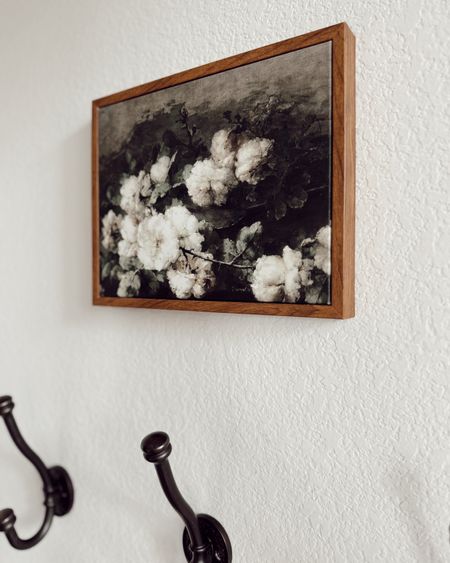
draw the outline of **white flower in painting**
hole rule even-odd
[[[120,274],[120,280],[117,292],[118,297],[135,297],[139,292],[141,285],[140,277],[137,272],[131,271]]]
[[[225,204],[230,189],[237,185],[237,181],[232,170],[230,168],[218,166],[213,159],[206,159],[195,162],[185,180],[188,192],[194,203],[200,206],[209,206],[214,204],[219,206]]]
[[[195,283],[195,275],[189,271],[180,271],[174,268],[170,268],[167,272],[167,276],[169,283],[170,287],[172,291],[178,299],[188,299],[192,294],[192,290]]]
[[[214,286],[216,278],[212,269],[212,263],[200,257],[188,255],[180,255],[177,261],[167,270],[167,277],[171,289],[178,299],[187,299],[191,297],[199,298],[203,297],[207,290]],[[212,259],[212,254],[206,254],[201,255],[205,258]]]
[[[317,233],[315,238],[317,242],[314,253],[314,265],[328,275],[331,275],[331,227],[328,225],[321,228]]]
[[[236,155],[235,174],[237,179],[241,182],[246,182],[250,184],[255,185],[262,179],[262,175],[259,169],[262,165],[268,161],[273,144],[273,140],[262,138],[256,138],[247,140],[240,145]]]
[[[138,222],[133,216],[126,215],[123,219],[121,226],[120,233],[124,239],[130,242],[136,242],[137,236],[137,232]]]
[[[117,247],[117,243],[118,233],[121,226],[122,220],[122,215],[117,215],[114,211],[110,210],[102,219],[102,246],[107,250],[112,251],[116,251]]]
[[[191,271],[196,275],[196,280],[192,290],[192,294],[196,299],[203,297],[207,290],[215,285],[216,279],[212,268],[213,264],[208,260],[197,257],[191,257],[190,263]],[[205,258],[212,259],[213,255],[209,253],[204,253],[201,255]]]
[[[264,255],[257,260],[253,276],[253,282],[251,285],[255,298],[259,301],[266,302],[283,301],[284,293],[285,269],[282,257],[274,255],[268,256]]]
[[[285,246],[283,250],[283,260],[285,268],[284,299],[285,302],[294,303],[297,301],[300,295],[300,287],[301,283],[299,270],[302,263],[302,256],[300,251],[292,250],[289,246]]]
[[[137,237],[138,223],[136,219],[132,216],[126,215],[123,220],[121,224],[120,232],[122,239],[118,245],[118,254],[123,257],[130,258],[137,256],[138,245],[137,244]]]
[[[177,233],[173,225],[161,214],[157,214],[143,220],[138,226],[137,235],[137,243],[138,247],[137,254],[145,269],[160,271],[167,269],[178,257],[180,251],[178,237]]]
[[[301,285],[307,287],[311,286],[314,282],[312,278],[312,271],[314,267],[314,260],[309,258],[305,258],[302,262],[299,274],[300,276]]]
[[[285,246],[282,256],[273,255],[269,256],[264,255],[257,260],[253,276],[252,290],[256,299],[263,302],[296,302],[300,294],[300,275],[299,271],[301,264],[301,251],[292,250],[289,246]]]
[[[145,207],[140,198],[141,194],[146,195],[150,192],[151,182],[150,175],[143,171],[141,171],[138,176],[129,176],[122,180],[121,189],[120,187],[121,198],[120,207],[127,213],[134,216],[142,218],[145,214]]]
[[[152,181],[157,184],[166,182],[171,165],[173,161],[174,157],[172,159],[168,156],[162,156],[151,166],[150,173],[150,177]]]
[[[197,252],[201,250],[201,246],[205,236],[199,233],[199,222],[196,216],[189,212],[187,208],[183,206],[173,206],[166,210],[165,215],[166,219],[170,222],[175,229],[178,237],[180,246],[185,249],[195,251]]]
[[[236,134],[232,133],[230,129],[221,129],[214,134],[211,143],[210,153],[214,161],[218,166],[230,168],[234,167],[236,151]]]
[[[318,245],[315,252],[314,259],[314,263],[316,267],[320,269],[329,276],[331,273],[331,269],[330,250],[322,245]]]
[[[331,225],[327,225],[318,230],[315,239],[323,246],[329,249],[331,248]]]

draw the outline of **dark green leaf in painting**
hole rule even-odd
[[[305,204],[308,198],[308,193],[304,190],[300,190],[299,193],[291,195],[287,198],[287,204],[290,208],[297,209],[302,208]]]
[[[109,185],[106,191],[106,197],[113,206],[118,206],[120,205],[121,197],[120,191],[117,190],[114,186],[110,185]]]
[[[129,168],[130,173],[132,173],[134,170],[136,166],[136,161],[132,154],[132,153],[128,148],[125,153],[125,157]]]
[[[283,218],[286,214],[287,210],[287,206],[284,200],[280,198],[280,199],[276,200],[275,204],[274,213],[276,220],[279,220]]]
[[[159,279],[159,274],[149,270],[142,270],[141,275],[142,280],[141,287],[142,285],[146,295],[155,295],[158,291],[160,286],[160,282],[164,281],[163,279]]]
[[[220,229],[226,228],[236,224],[240,221],[245,214],[246,211],[234,209],[210,208],[196,211],[196,215],[199,220],[204,220],[215,228]]]
[[[261,235],[262,231],[262,225],[259,220],[248,227],[243,227],[239,232],[236,244],[236,249],[238,253],[244,252],[248,247],[255,239]]]
[[[151,152],[151,155],[150,162],[148,162],[146,167],[147,171],[150,171],[151,165],[157,160],[161,147],[159,143],[157,143],[153,148]]]
[[[156,294],[159,288],[159,283],[155,276],[154,276],[150,278],[148,282],[148,287],[152,295]]]
[[[156,185],[154,189],[153,189],[149,199],[149,204],[154,205],[159,198],[164,196],[171,189],[171,185],[170,184],[165,182],[166,183],[161,183]]]
[[[103,280],[109,277],[112,269],[112,263],[110,262],[106,262],[103,267],[101,271],[101,276],[102,280]]]
[[[235,245],[234,241],[226,237],[223,241],[223,260],[227,262],[231,262],[235,257],[237,253],[236,245]]]
[[[177,147],[178,143],[179,145],[179,140],[173,131],[169,130],[166,130],[163,134],[162,139],[166,146],[170,148]]]
[[[185,169],[183,168],[179,169],[177,172],[171,173],[171,181],[173,186],[176,187],[180,186],[180,185],[184,184],[185,180],[185,175],[188,176],[191,168],[193,167],[190,164],[189,168],[186,168],[186,175],[185,173]]]
[[[122,271],[119,265],[116,264],[112,269],[110,273],[110,278],[113,279],[119,279],[120,275]]]

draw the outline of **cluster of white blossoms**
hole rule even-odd
[[[142,263],[145,269],[157,271],[165,270],[179,258],[182,249],[199,252],[204,238],[199,231],[201,226],[197,218],[183,206],[174,206],[167,209],[165,213],[155,213],[141,221],[136,228],[136,255]]]
[[[166,218],[163,214],[158,213],[142,220],[137,229],[137,255],[142,264],[145,269],[159,271],[166,269],[178,258],[180,250],[179,243],[176,231],[172,224]]]
[[[180,247],[190,250],[200,251],[204,237],[199,231],[200,225],[198,219],[182,206],[175,206],[166,210],[165,214],[157,213],[152,206],[145,203],[145,199],[166,183],[170,168],[176,155],[171,156],[160,156],[151,167],[149,172],[142,171],[137,175],[128,176],[122,180],[120,191],[121,197],[120,206],[126,215],[116,215],[112,210],[103,218],[102,243],[105,249],[116,252],[123,258],[139,258],[144,268],[159,271],[165,269],[179,257]],[[117,231],[120,231],[120,239],[116,247]]]
[[[134,297],[148,290],[141,284],[158,284],[166,281],[174,295],[179,299],[202,298],[216,283],[214,263],[239,269],[240,280],[249,283],[256,301],[296,303],[304,293],[306,302],[318,302],[324,278],[322,272],[329,276],[331,272],[331,229],[329,225],[322,227],[313,238],[304,239],[298,249],[285,246],[281,255],[260,255],[258,241],[262,232],[262,223],[258,221],[241,228],[235,240],[224,239],[224,261],[215,260],[213,255],[203,251],[205,222],[200,220],[179,201],[173,199],[170,207],[166,207],[166,200],[156,203],[171,190],[169,174],[177,153],[170,156],[162,155],[147,169],[123,178],[120,187],[120,214],[110,209],[102,219],[102,245],[105,250],[119,256],[112,274],[118,282],[117,296],[122,297]],[[224,205],[231,190],[242,182],[256,187],[273,165],[273,139],[251,137],[247,132],[237,133],[230,128],[217,131],[212,137],[209,157],[184,167],[183,176],[188,193],[194,204],[202,207]],[[161,202],[166,210],[159,212]]]
[[[132,268],[120,274],[117,294],[122,297],[137,295],[140,289],[141,281],[136,269],[144,269],[159,272],[170,269],[172,280],[169,284],[177,296],[183,294],[200,297],[204,294],[206,285],[211,286],[215,280],[210,263],[199,257],[190,256],[187,261],[182,250],[201,253],[204,237],[200,231],[203,226],[187,208],[181,205],[170,206],[164,213],[158,213],[152,206],[145,203],[144,198],[151,196],[153,191],[166,182],[173,158],[162,156],[152,166],[149,173],[142,171],[136,176],[129,176],[122,181],[120,192],[121,196],[120,205],[125,213],[117,215],[112,209],[102,218],[102,245],[106,250],[117,253],[121,259],[121,264],[125,269]],[[188,274],[192,285],[189,290],[180,290],[180,277]],[[127,265],[131,263],[127,259],[135,259],[132,266]],[[179,274],[177,286],[176,274]]]
[[[251,287],[256,300],[263,302],[281,302],[294,303],[299,299],[301,286],[308,288],[313,285],[312,273],[314,266],[329,276],[331,273],[331,227],[327,225],[319,230],[314,239],[307,239],[303,242],[313,243],[314,258],[302,258],[302,250],[293,250],[288,245],[284,247],[282,256],[276,255],[264,255],[257,260],[253,274]]]
[[[194,203],[202,207],[213,205],[221,206],[226,203],[229,191],[240,182],[246,182],[255,186],[263,177],[261,170],[262,166],[268,161],[273,145],[273,140],[258,137],[251,139],[245,134],[237,134],[228,129],[223,129],[216,132],[212,138],[210,150],[211,158],[196,161],[194,165],[185,167],[184,178],[188,192]]]
[[[120,190],[121,197],[120,206],[126,213],[135,218],[143,218],[145,214],[145,206],[142,202],[141,195],[149,192],[151,185],[151,179],[149,174],[144,171],[141,171],[138,176],[131,175],[124,179],[122,182]]]
[[[317,233],[315,238],[316,242],[314,257],[314,265],[328,275],[332,274],[331,273],[331,227],[328,225],[321,228]]]
[[[119,286],[116,294],[120,297],[132,297],[137,295],[140,289],[141,285],[140,278],[135,271],[128,271],[120,274],[120,279]]]
[[[175,263],[168,269],[167,274],[170,287],[178,299],[187,299],[191,297],[200,298],[204,295],[208,287],[212,287],[215,282],[215,276],[212,267],[212,262],[204,259],[213,259],[212,255],[207,253],[203,253],[201,258],[196,256],[186,255],[181,255]]]
[[[302,261],[302,255],[300,251],[294,250],[285,245],[282,256],[274,255],[268,256],[264,255],[257,260],[255,269],[253,273],[253,282],[251,286],[254,295],[257,300],[263,302],[283,302],[294,303],[298,298],[300,294],[300,269]]]
[[[137,231],[138,221],[133,215],[127,215],[123,218],[120,229],[120,234],[122,238],[118,244],[118,255],[127,258],[131,258],[137,256]]]
[[[111,251],[115,251],[117,246],[117,235],[121,227],[123,219],[122,215],[117,215],[113,210],[109,210],[107,214],[103,217],[102,222],[102,246],[107,250]]]
[[[221,206],[226,202],[229,191],[238,183],[231,168],[218,166],[213,159],[198,160],[191,168],[186,170],[185,175],[185,180],[189,195],[194,203],[202,207],[213,205]]]
[[[151,167],[149,173],[143,170],[136,176],[132,175],[123,179],[120,190],[121,197],[120,206],[125,212],[136,219],[141,219],[148,213],[148,209],[142,201],[142,197],[148,197],[154,188],[166,182],[168,177],[169,171],[176,155],[175,153],[172,157],[166,156],[160,156],[157,160]]]
[[[180,246],[185,249],[197,252],[201,252],[201,247],[204,240],[204,236],[199,231],[203,225],[198,220],[196,216],[189,212],[187,208],[183,206],[172,206],[165,211],[165,216],[174,228],[176,232]]]
[[[260,181],[261,177],[259,170],[261,164],[265,162],[273,145],[273,141],[262,138],[255,138],[242,143],[239,148],[236,154],[235,175],[240,182],[246,182],[255,186]]]
[[[151,166],[150,171],[150,176],[152,183],[157,184],[166,182],[169,172],[171,166],[174,160],[176,153],[172,157],[166,156],[160,156],[155,163]]]

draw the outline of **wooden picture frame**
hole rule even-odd
[[[355,192],[355,38],[346,23],[336,25],[188,70],[133,88],[95,100],[92,105],[92,187],[93,261],[93,305],[217,312],[313,317],[320,318],[349,318],[354,316]],[[331,221],[332,225],[331,244],[331,304],[321,304],[270,302],[219,301],[184,299],[170,299],[104,296],[101,290],[100,266],[101,228],[99,193],[99,113],[101,109],[111,105],[219,73],[319,44],[332,42],[332,114]]]

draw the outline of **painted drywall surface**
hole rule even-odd
[[[445,1],[254,1],[42,0],[1,0],[0,5],[0,173],[1,197],[0,388],[17,399],[16,414],[26,437],[48,463],[61,462],[71,470],[78,494],[73,514],[56,522],[46,541],[29,553],[13,552],[0,537],[0,561],[11,563],[148,563],[181,562],[181,524],[162,496],[152,468],[141,459],[139,440],[150,430],[167,429],[174,441],[173,466],[181,488],[195,507],[221,518],[231,535],[237,563],[440,562],[449,561],[450,483],[448,337],[448,268],[444,253],[448,246],[448,112],[445,100],[449,90],[447,15]],[[97,97],[203,63],[344,20],[348,22],[358,38],[358,174],[357,317],[349,322],[94,308],[90,304],[90,101]],[[22,534],[34,532],[42,514],[40,482],[0,428],[0,505],[15,507]]]

